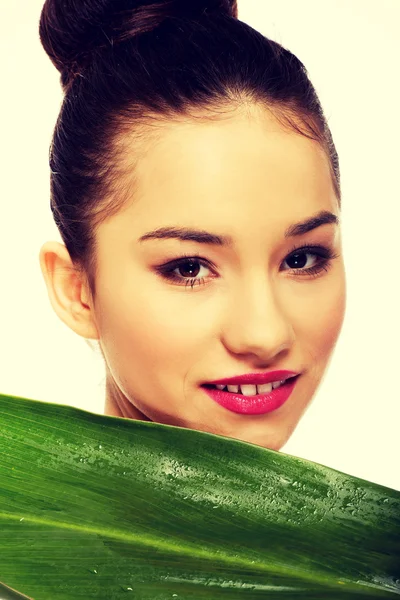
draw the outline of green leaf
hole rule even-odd
[[[306,460],[220,436],[182,428],[101,415],[66,406],[0,395],[0,582],[35,600],[115,600],[131,598],[145,600],[204,598],[215,599],[316,599],[393,598],[400,595],[400,492]],[[0,587],[0,600],[19,598],[17,593]]]

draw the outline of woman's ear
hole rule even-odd
[[[64,244],[57,242],[47,242],[41,247],[39,257],[41,270],[46,284],[49,297],[52,307],[60,319],[77,334],[85,338],[94,339],[99,339],[91,297],[86,279],[73,264],[67,249]]]

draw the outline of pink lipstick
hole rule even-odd
[[[281,370],[262,374],[250,374],[219,380],[201,385],[206,393],[216,402],[220,405],[229,410],[236,413],[254,415],[266,414],[277,409],[285,403],[291,394],[296,384],[299,373]],[[217,389],[215,385],[264,385],[269,383],[283,381],[277,388],[270,391],[260,393],[253,395],[245,395],[239,392]]]

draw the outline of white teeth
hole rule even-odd
[[[249,396],[257,395],[257,386],[249,384],[250,385],[240,385],[242,395]]]
[[[233,392],[238,393],[239,391],[239,385],[228,385],[227,387],[229,392]]]
[[[262,394],[263,393],[269,393],[271,392],[273,388],[273,384],[271,383],[265,383],[267,384],[258,385],[257,388],[258,389],[258,393]]]
[[[216,384],[216,389],[236,393],[241,393],[242,395],[249,396],[260,394],[270,393],[274,389],[276,389],[282,385],[286,380],[282,380],[280,381],[272,382],[260,385],[245,384],[241,385],[230,385]]]

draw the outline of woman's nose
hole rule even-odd
[[[270,362],[276,355],[292,346],[294,339],[294,331],[288,315],[284,311],[276,290],[270,282],[264,278],[249,282],[236,292],[232,292],[227,309],[222,336],[224,345],[234,354],[243,355],[251,354],[256,355],[261,359]]]

